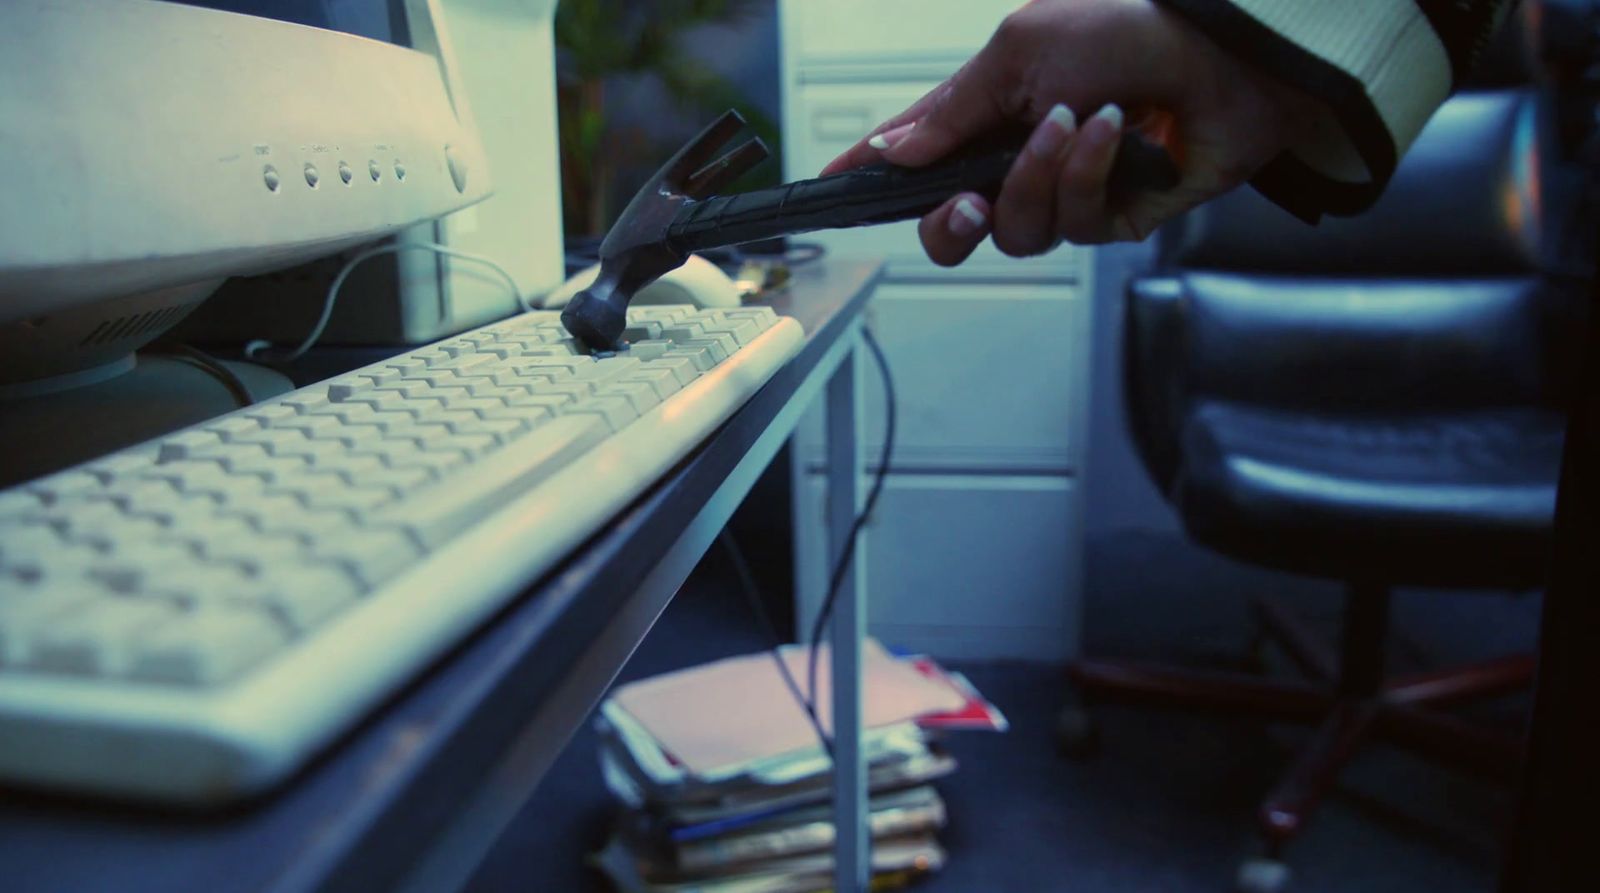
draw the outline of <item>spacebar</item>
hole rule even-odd
[[[611,434],[602,416],[592,414],[578,414],[556,418],[533,429],[525,435],[369,516],[369,521],[409,528],[427,549],[434,549],[454,538],[461,531],[474,525],[480,517],[521,495],[567,465]]]

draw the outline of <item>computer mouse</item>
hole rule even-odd
[[[697,255],[690,255],[686,263],[664,275],[635,294],[629,306],[672,304],[688,304],[703,308],[738,307],[741,303],[740,294],[733,280],[715,264]],[[545,297],[542,306],[547,309],[562,308],[574,294],[592,284],[598,275],[599,265],[595,264],[575,274]]]

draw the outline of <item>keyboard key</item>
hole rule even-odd
[[[573,380],[588,384],[597,392],[603,389],[605,384],[640,368],[642,362],[632,357],[617,356],[604,360],[591,362],[576,371]]]
[[[156,464],[159,451],[157,447],[149,446],[130,449],[95,461],[84,468],[107,482],[123,475],[144,470]]]
[[[508,399],[508,408],[516,411],[519,416],[536,423],[541,418],[559,413],[567,406],[575,402],[575,398],[572,393],[549,393],[542,391],[521,396],[515,396]]]
[[[125,671],[131,656],[130,652],[135,636],[180,618],[183,614],[175,603],[151,600],[108,598],[97,600],[57,616],[52,624],[36,626],[26,646],[28,666],[42,670],[89,675],[116,675]]]
[[[105,490],[104,480],[100,477],[85,471],[75,471],[48,477],[27,486],[27,490],[47,504],[52,505],[99,493]]]
[[[660,403],[661,398],[651,384],[641,381],[620,380],[608,383],[601,393],[605,395],[621,397],[627,400],[637,414],[641,415],[650,410]]]
[[[631,344],[627,352],[628,356],[644,361],[656,360],[670,350],[675,347],[674,342],[665,339],[655,338],[647,340],[641,340]]]
[[[216,434],[221,440],[228,441],[239,435],[258,429],[260,425],[259,420],[243,415],[235,415],[216,420],[206,425],[206,431]]]
[[[385,490],[391,498],[403,494],[431,480],[433,476],[424,469],[417,467],[407,468],[388,468],[364,474],[361,480],[362,485],[367,488]]]
[[[726,335],[733,338],[737,346],[743,346],[751,342],[763,331],[763,327],[754,320],[733,318],[709,321],[702,324],[702,330],[712,335]]]
[[[736,347],[731,349],[725,346],[724,342],[717,339],[707,338],[676,340],[677,350],[688,350],[704,348],[710,357],[713,365],[723,362],[733,353]]]
[[[20,519],[39,516],[45,506],[44,497],[24,489],[0,490],[0,522],[10,519]]]
[[[303,547],[298,547],[292,552],[285,550],[276,557],[262,550],[260,540],[250,541],[253,547],[240,545],[239,553],[244,556],[240,563],[218,560],[176,566],[152,578],[146,593],[153,597],[175,599],[189,607],[215,602],[221,599],[233,599],[256,584],[255,573],[246,563],[265,564],[275,561],[299,561]]]
[[[721,308],[711,311],[712,315],[718,317],[752,319],[758,322],[763,330],[777,323],[778,317],[775,311],[770,306],[749,306],[738,308]]]
[[[84,604],[94,597],[85,591],[70,592],[33,590],[13,592],[0,600],[0,666],[24,665],[28,663],[31,644],[40,633],[56,625],[58,618],[66,618],[84,610]]]
[[[264,504],[271,500],[272,509],[260,511],[251,521],[262,534],[289,536],[310,545],[327,536],[340,534],[352,526],[356,519],[344,509],[307,507],[296,497],[286,494],[273,494],[258,501]]]
[[[495,365],[500,359],[491,354],[479,352],[478,346],[473,343],[462,343],[446,350],[453,354],[451,359],[436,362],[429,365],[430,371],[449,371],[464,372],[486,364]]]
[[[156,629],[146,631],[129,645],[128,674],[135,678],[189,685],[212,685],[229,680],[282,647],[289,638],[280,624],[267,611],[243,606],[208,606],[187,613]]]
[[[315,509],[340,509],[361,513],[390,501],[392,495],[387,488],[379,487],[329,485],[329,486],[309,488],[300,492],[300,497],[307,507]]]
[[[663,355],[663,359],[682,358],[692,363],[698,372],[706,372],[715,367],[718,361],[714,358],[711,350],[703,346],[676,346]]]
[[[609,433],[603,421],[596,415],[580,414],[554,418],[456,475],[415,491],[404,504],[380,509],[373,517],[377,523],[412,530],[420,541],[432,547],[441,545],[457,532],[550,475],[599,442]]]
[[[0,522],[0,567],[18,568],[35,566],[41,556],[66,547],[67,543],[55,527],[42,521],[31,523],[16,522]]]
[[[184,459],[165,463],[138,475],[136,479],[164,481],[180,494],[220,496],[226,493],[237,491],[241,478],[231,474],[218,463],[213,461]]]
[[[312,564],[307,566],[279,569],[261,591],[259,603],[270,608],[296,632],[310,633],[325,621],[357,600],[365,590],[358,580],[346,570],[327,564]]]
[[[414,445],[410,451],[398,453],[392,459],[389,467],[395,469],[425,469],[436,479],[468,462],[468,457],[463,453],[456,451],[445,452],[424,450]]]
[[[330,400],[326,387],[319,387],[313,386],[295,392],[279,400],[279,405],[292,407],[297,413],[302,415],[314,412],[327,406]]]
[[[92,575],[102,580],[113,590],[122,593],[133,593],[153,587],[163,573],[181,569],[195,562],[197,556],[193,549],[169,541],[164,543],[124,543],[92,561],[89,568]]]
[[[114,504],[107,502],[96,502],[81,506],[73,507],[71,511],[51,517],[51,522],[67,541],[83,543],[106,543],[121,539],[132,540],[143,538],[153,539],[165,533],[168,527],[160,521],[151,517],[126,513]]]
[[[317,542],[313,550],[319,559],[341,565],[368,587],[375,587],[403,568],[409,566],[421,554],[413,538],[399,527],[353,529],[340,536]]]
[[[714,355],[719,363],[739,350],[739,342],[730,334],[714,330],[700,324],[696,323],[680,326],[670,327],[663,329],[663,336],[680,346],[690,346],[700,344],[715,345]]]
[[[634,371],[621,381],[626,382],[638,382],[643,383],[652,388],[660,400],[665,400],[681,388],[681,384],[677,376],[669,369],[654,366]]]
[[[648,320],[628,325],[624,330],[622,338],[628,342],[633,343],[662,338],[662,322],[654,320]]]
[[[298,414],[294,407],[276,403],[269,403],[250,409],[245,415],[255,420],[262,426],[270,426],[279,422],[295,418]]]
[[[619,396],[603,395],[591,397],[576,404],[568,410],[568,416],[577,415],[592,415],[603,419],[612,431],[617,431],[638,417],[639,413],[628,399]]]

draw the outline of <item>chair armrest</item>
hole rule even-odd
[[[1188,382],[1184,344],[1186,327],[1183,283],[1175,276],[1154,276],[1132,280],[1128,286],[1123,333],[1123,400],[1131,437],[1148,472],[1163,493],[1169,493],[1181,457],[1179,440],[1189,404],[1186,386]]]
[[[1181,373],[1192,396],[1293,409],[1345,412],[1391,412],[1537,404],[1543,401],[1545,294],[1538,277],[1520,276],[1486,279],[1362,280],[1189,272],[1176,276],[1180,312],[1168,315],[1183,320]]]

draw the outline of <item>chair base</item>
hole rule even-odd
[[[1309,680],[1276,680],[1239,673],[1186,670],[1146,663],[1112,660],[1079,660],[1069,667],[1070,678],[1083,697],[1315,725],[1318,729],[1259,808],[1258,819],[1270,859],[1277,859],[1284,845],[1301,831],[1339,773],[1368,740],[1383,740],[1449,766],[1498,779],[1512,780],[1523,752],[1520,737],[1473,724],[1438,709],[1515,691],[1532,683],[1536,663],[1532,655],[1519,655],[1442,670],[1380,680],[1383,638],[1387,608],[1387,591],[1353,586],[1346,610],[1344,652],[1341,661],[1294,616],[1271,602],[1259,601],[1255,605],[1264,635],[1277,643]]]

